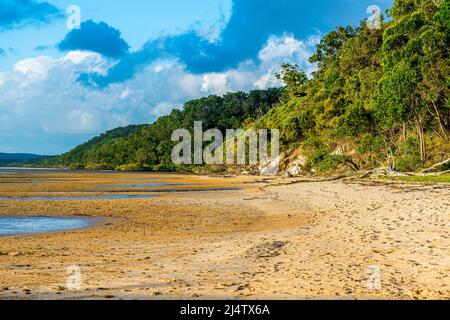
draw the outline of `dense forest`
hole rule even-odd
[[[48,156],[45,156],[32,154],[16,153],[0,153],[0,166],[20,166],[31,165],[36,162],[36,161],[47,157]]]
[[[450,105],[448,99],[450,81],[449,72],[450,0],[402,0],[396,2],[378,29],[370,30],[365,21],[356,27],[340,27],[323,37],[310,61],[317,64],[318,69],[310,78],[296,65],[282,65],[278,76],[285,84],[284,88],[247,93],[231,93],[221,97],[213,96],[188,102],[182,110],[176,110],[151,125],[114,130],[81,146],[66,154],[46,162],[50,165],[68,165],[82,168],[139,169],[172,170],[170,157],[173,144],[170,140],[172,131],[179,128],[192,128],[195,121],[203,121],[205,128],[231,129],[240,127],[255,128],[280,129],[282,150],[287,160],[286,167],[296,158],[302,157],[302,171],[324,173],[347,169],[355,170],[386,166],[401,171],[416,171],[450,157]]]
[[[286,150],[294,150],[299,147],[308,158],[308,165],[320,171],[330,171],[345,163],[354,168],[369,168],[387,164],[400,171],[414,171],[434,162],[450,157],[449,133],[450,129],[450,109],[448,94],[450,82],[449,67],[450,6],[448,0],[404,0],[395,2],[387,22],[383,22],[380,30],[370,30],[364,21],[359,27],[338,28],[324,37],[310,60],[317,63],[319,67],[312,80],[308,80],[303,72],[295,66],[284,65],[281,75],[291,95],[280,108],[274,109],[256,123],[257,127],[275,127],[281,129],[283,142]]]
[[[237,129],[242,127],[244,123],[252,123],[264,115],[271,109],[278,105],[286,90],[282,87],[265,90],[257,90],[246,93],[240,92],[227,94],[221,97],[215,95],[187,102],[182,110],[173,110],[170,115],[159,118],[156,122],[150,125],[136,126],[115,129],[95,138],[67,153],[51,159],[46,159],[40,163],[49,166],[66,166],[77,169],[149,170],[162,171],[189,170],[193,168],[173,166],[171,156],[174,144],[171,140],[171,136],[174,130],[182,128],[193,131],[194,121],[202,121],[204,129],[216,128],[225,133],[226,129]]]

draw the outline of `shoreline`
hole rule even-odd
[[[0,238],[0,267],[0,299],[242,299],[449,299],[450,291],[448,248],[450,244],[449,235],[450,189],[425,185],[409,186],[364,185],[354,181],[329,181],[295,182],[296,178],[262,177],[213,177],[170,174],[158,176],[168,182],[217,187],[241,187],[241,190],[185,193],[165,193],[155,199],[34,202],[0,202],[0,215],[40,215],[56,217],[80,216],[89,217],[104,216],[109,222],[86,229],[58,233]],[[106,175],[66,173],[45,173],[25,177],[39,185],[39,192],[22,185],[7,191],[9,196],[58,191],[64,193],[92,190],[99,182],[117,183],[136,179],[136,174],[111,173]],[[74,292],[66,289],[66,267],[79,264],[83,274],[82,291]],[[383,270],[383,285],[381,290],[374,291],[367,288],[367,267],[376,264]],[[21,174],[16,177],[0,176],[0,181],[24,179]],[[149,176],[142,174],[144,180]]]

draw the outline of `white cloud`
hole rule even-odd
[[[276,62],[282,63],[284,62],[297,63],[306,73],[310,74],[317,69],[315,65],[308,62],[309,58],[313,53],[314,49],[321,37],[317,35],[309,37],[306,41],[300,41],[290,34],[287,34],[281,37],[271,37],[265,47],[260,51],[259,58],[263,64],[270,64],[277,67]]]
[[[171,103],[166,102],[162,102],[153,108],[151,112],[152,114],[153,115],[158,117],[161,116],[169,114],[172,110],[176,109],[180,109],[183,107],[180,105],[177,106]]]
[[[159,61],[145,68],[132,79],[120,84],[112,84],[107,89],[101,90],[86,87],[76,81],[81,72],[96,72],[105,73],[112,63],[93,52],[72,51],[60,58],[41,56],[19,61],[11,71],[0,73],[0,136],[3,150],[11,150],[21,143],[26,147],[26,134],[35,136],[58,137],[71,142],[74,135],[95,135],[112,128],[135,123],[149,123],[157,117],[168,113],[175,108],[180,108],[186,101],[211,94],[223,94],[230,91],[246,91],[256,88],[261,89],[281,84],[275,77],[282,62],[297,63],[310,74],[316,67],[306,61],[313,52],[314,41],[310,39],[305,42],[295,39],[291,34],[280,37],[271,37],[261,52],[257,63],[250,61],[243,62],[238,68],[220,73],[194,74],[187,72],[184,66],[173,61]],[[56,151],[66,150],[74,145],[62,145],[59,149],[52,145]],[[47,145],[47,141],[42,141],[42,150]],[[11,135],[16,138],[7,140]]]
[[[288,35],[283,37],[272,37],[270,38],[266,47],[261,50],[259,56],[260,60],[265,61],[271,60],[282,57],[283,58],[292,56],[296,53],[306,51],[302,48],[305,47],[304,43],[296,39],[292,36]]]
[[[73,110],[68,114],[66,118],[69,125],[65,130],[68,133],[76,133],[91,132],[95,130],[98,126],[98,120],[93,114],[88,111],[84,110]]]
[[[222,95],[230,91],[230,89],[228,85],[229,83],[229,75],[225,73],[211,73],[209,74],[205,74],[202,79],[201,90],[206,93],[211,92],[213,92],[219,95]]]
[[[91,57],[94,57],[98,60],[102,58],[99,54],[87,51],[70,51],[64,56],[59,60],[64,63],[65,62],[69,61],[75,64],[79,64],[83,62],[86,58],[87,59]]]
[[[14,65],[14,71],[22,74],[26,76],[26,80],[24,81],[30,82],[46,78],[49,70],[53,67],[54,61],[51,57],[45,56],[37,56],[39,57],[25,59],[18,62]]]

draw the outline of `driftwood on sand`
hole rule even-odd
[[[437,173],[446,173],[450,172],[450,170],[447,168],[450,168],[450,158],[442,162],[436,164],[428,168],[423,170],[422,173],[432,173],[430,172]]]

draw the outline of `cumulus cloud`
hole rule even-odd
[[[26,0],[0,0],[0,31],[11,29],[17,29],[29,25],[33,25],[47,23],[54,19],[57,19],[63,17],[63,13],[56,7],[46,1]]]
[[[275,76],[284,62],[297,64],[310,75],[317,67],[307,61],[319,39],[318,30],[329,30],[335,26],[347,22],[355,23],[355,12],[360,12],[363,17],[367,7],[372,1],[386,3],[386,0],[270,0],[264,2],[253,0],[229,0],[233,3],[228,15],[223,15],[220,23],[211,26],[197,25],[184,33],[151,39],[138,51],[130,53],[128,44],[122,39],[120,31],[102,22],[85,21],[79,29],[72,30],[58,45],[64,56],[57,58],[44,55],[18,61],[8,72],[0,72],[0,136],[2,151],[13,152],[60,153],[106,130],[130,124],[149,123],[175,108],[179,108],[188,100],[211,94],[221,94],[231,91],[246,91],[256,88],[263,89],[281,84]],[[61,14],[58,9],[44,1],[30,0],[0,0],[0,31],[35,24],[47,22]]]
[[[72,30],[66,36],[57,46],[62,51],[66,51],[81,50],[99,53],[107,57],[115,58],[119,58],[126,54],[129,49],[129,45],[122,39],[120,31],[103,22],[99,22],[97,23],[89,19],[88,21],[81,23],[80,27]]]
[[[14,65],[14,71],[21,73],[26,76],[25,78],[32,81],[37,78],[46,78],[49,70],[54,62],[52,58],[47,56],[38,56],[40,57],[24,59],[18,62]]]
[[[125,55],[106,75],[90,74],[83,74],[79,79],[85,84],[103,88],[112,83],[118,83],[132,78],[142,67],[150,64],[159,59],[173,58],[185,65],[187,70],[194,74],[219,73],[234,69],[244,62],[250,60],[257,64],[261,61],[258,56],[261,48],[272,36],[281,36],[286,33],[292,34],[296,39],[303,39],[315,33],[317,29],[329,24],[330,16],[339,13],[343,16],[345,15],[344,9],[353,4],[346,0],[326,0],[321,2],[314,0],[279,0],[262,2],[258,0],[233,0],[232,13],[223,26],[218,36],[212,38],[203,34],[197,30],[191,30],[179,35],[167,36],[149,40],[140,50]],[[358,1],[357,6],[364,7],[364,3]],[[285,49],[289,51],[288,47],[287,43]]]
[[[177,105],[169,102],[162,102],[158,104],[151,110],[151,114],[158,117],[163,116],[169,114],[172,110],[177,109],[181,109],[182,107],[181,105]]]
[[[280,85],[274,74],[279,72],[281,62],[288,62],[300,64],[305,70],[315,68],[306,61],[314,49],[313,43],[298,40],[290,33],[282,36],[269,38],[257,55],[258,62],[249,60],[242,62],[235,68],[220,72],[194,73],[176,59],[158,59],[135,74],[133,78],[120,83],[110,84],[107,88],[100,90],[82,85],[77,80],[80,73],[93,73],[105,75],[115,62],[97,53],[86,51],[70,51],[60,58],[54,58],[43,55],[17,62],[11,71],[0,73],[0,136],[3,150],[16,151],[18,141],[29,144],[28,151],[37,151],[51,153],[67,151],[70,147],[106,130],[130,124],[148,123],[176,108],[181,108],[186,101],[211,94],[223,94],[229,91],[243,91]],[[6,138],[14,134],[14,139]],[[36,146],[37,150],[33,150],[30,146]]]

